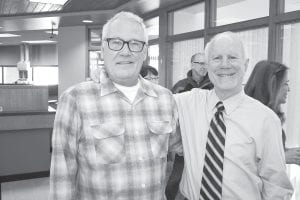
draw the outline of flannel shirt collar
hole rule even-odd
[[[104,76],[106,77],[102,77],[100,81],[101,88],[101,92],[100,96],[104,96],[109,94],[117,92],[118,90],[113,83],[108,77],[109,76]],[[157,92],[153,89],[153,84],[148,81],[147,81],[140,76],[139,79],[141,88],[140,88],[142,92],[146,95],[153,97],[158,97],[158,96]]]

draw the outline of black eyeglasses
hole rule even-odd
[[[107,38],[106,40],[108,43],[109,50],[110,49],[114,51],[120,51],[124,46],[124,44],[127,44],[130,51],[133,52],[141,52],[143,50],[144,46],[146,43],[142,41],[137,40],[133,40],[125,41],[119,38]]]

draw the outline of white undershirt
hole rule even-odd
[[[113,83],[117,89],[118,89],[129,99],[131,103],[133,102],[137,94],[137,92],[140,86],[140,82],[138,81],[136,85],[129,87],[115,83],[113,81]]]

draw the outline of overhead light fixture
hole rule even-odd
[[[51,34],[58,35],[58,31],[55,31],[49,30],[44,32],[47,32],[45,33]]]
[[[31,2],[43,3],[52,4],[64,5],[68,0],[28,0]]]
[[[0,34],[0,37],[19,37],[20,35],[13,34],[7,33],[2,33],[4,34]]]
[[[35,44],[39,44],[52,43],[56,43],[56,41],[50,40],[32,40],[30,41],[22,41],[22,43]]]
[[[81,21],[84,23],[93,23],[93,20],[89,19],[85,19]]]
[[[93,21],[90,16],[86,16],[88,17],[85,17],[84,21],[83,19],[82,22],[85,23],[93,23]]]

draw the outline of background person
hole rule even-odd
[[[155,68],[149,65],[143,65],[141,70],[140,73],[143,78],[152,82],[158,84],[159,79],[158,72]]]
[[[281,109],[281,105],[286,103],[287,98],[287,94],[289,90],[288,78],[288,68],[284,65],[278,62],[264,60],[257,63],[254,68],[250,77],[245,87],[245,93],[250,96],[258,100],[271,109],[275,112],[280,119],[283,125],[285,121],[285,116]],[[300,165],[300,147],[294,148],[285,148],[285,133],[282,129],[283,143],[285,151],[285,158],[287,164],[295,164]]]
[[[177,114],[176,104],[170,91],[158,85],[145,80],[139,77],[140,70],[147,54],[147,46],[148,40],[146,28],[141,18],[129,12],[121,12],[116,15],[105,24],[102,31],[102,47],[105,69],[108,77],[100,76],[100,83],[93,81],[84,82],[70,88],[61,95],[55,119],[52,142],[53,146],[50,174],[50,200],[77,200],[89,199],[114,200],[118,199],[129,200],[164,200],[164,190],[168,150],[181,148],[180,137],[176,134]]]
[[[179,93],[187,91],[189,91],[194,88],[212,89],[214,87],[213,86],[208,77],[207,72],[206,65],[205,67],[204,53],[195,53],[191,58],[191,70],[189,70],[187,74],[187,78],[183,79],[179,81],[174,85],[172,89],[172,93]]]
[[[206,46],[205,53],[207,68],[209,77],[214,86],[214,90],[203,90],[197,88],[187,92],[176,94],[175,99],[178,107],[179,119],[185,162],[180,188],[181,193],[189,200],[207,199],[212,200],[230,200],[234,199],[253,200],[275,200],[290,199],[293,190],[286,172],[283,145],[282,147],[281,126],[280,121],[274,112],[256,100],[246,95],[243,89],[242,82],[248,63],[243,44],[236,34],[229,32],[225,32],[216,35]]]

